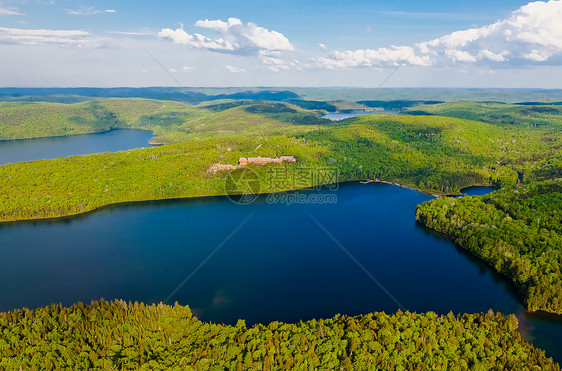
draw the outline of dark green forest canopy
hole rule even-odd
[[[34,310],[23,309],[0,314],[0,368],[8,370],[70,369],[235,370],[312,369],[349,370],[388,369],[460,369],[500,369],[521,370],[525,369],[560,370],[559,366],[542,351],[523,340],[517,330],[518,322],[514,315],[505,316],[491,311],[485,314],[439,315],[432,312],[418,314],[400,311],[395,314],[375,313],[352,317],[337,315],[332,318],[289,324],[277,322],[249,327],[241,320],[234,326],[200,322],[186,306],[149,305],[119,301],[110,302],[101,301],[89,305],[77,304],[69,308],[54,305]]]
[[[509,277],[522,290],[528,310],[534,311],[539,310],[562,314],[562,180],[554,180],[527,184],[514,189],[504,189],[482,197],[442,198],[425,203],[417,207],[416,218],[428,227],[448,235],[461,245],[490,264],[499,272]]]

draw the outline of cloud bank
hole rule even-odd
[[[295,48],[284,35],[274,30],[269,30],[259,26],[251,22],[244,24],[239,18],[229,18],[227,22],[220,20],[200,20],[195,23],[196,27],[212,30],[219,36],[215,38],[206,36],[199,33],[190,34],[184,31],[183,27],[174,30],[167,28],[162,29],[158,34],[159,37],[169,39],[178,44],[185,45],[199,49],[203,49],[215,52],[248,55],[257,55],[261,51],[291,51]]]
[[[539,63],[545,63],[562,54],[562,0],[551,0],[547,2],[539,1],[530,3],[513,12],[509,17],[487,26],[454,32],[439,38],[410,46],[392,46],[388,48],[335,51],[328,56],[313,59],[314,64],[318,67],[330,69],[341,69],[397,66],[403,63],[416,66],[441,66],[462,63],[487,63],[491,65],[517,65]]]
[[[91,37],[91,33],[80,30],[57,30],[35,29],[21,29],[0,27],[0,44],[7,44],[32,45],[42,45],[65,46],[77,47],[94,46],[99,46],[99,40]]]

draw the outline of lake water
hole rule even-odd
[[[495,189],[491,187],[487,186],[473,186],[462,189],[461,190],[462,195],[475,196],[482,196],[494,191]]]
[[[18,162],[57,158],[78,155],[90,154],[104,152],[114,152],[138,148],[150,147],[149,142],[153,135],[151,132],[141,130],[127,129],[121,129],[100,133],[60,137],[39,138],[33,139],[0,141],[0,165]]]
[[[484,312],[489,309],[518,315],[522,335],[558,361],[562,361],[562,322],[559,317],[526,314],[517,294],[507,281],[445,238],[415,222],[415,206],[432,198],[408,189],[390,185],[349,183],[340,185],[339,191],[310,191],[302,193],[308,198],[321,193],[337,197],[337,203],[315,204],[291,204],[272,203],[263,195],[250,205],[237,205],[222,197],[133,204],[109,207],[94,213],[62,220],[0,225],[0,310],[43,306],[53,302],[68,305],[80,301],[120,298],[133,301],[178,303],[189,305],[201,320],[234,324],[238,318],[245,318],[248,324],[275,321],[295,321],[332,316],[338,312],[352,315],[377,311],[395,312],[400,306],[406,310],[465,313]]]
[[[372,114],[389,113],[398,113],[401,111],[385,110],[379,111],[375,111],[355,110],[357,111],[343,113],[345,112],[330,112],[323,116],[321,117],[334,121],[339,121],[360,115]]]

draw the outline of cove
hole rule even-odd
[[[414,218],[415,206],[432,198],[427,195],[394,185],[345,183],[337,190],[304,191],[304,195],[332,194],[337,196],[337,203],[306,203],[287,205],[265,195],[248,205],[238,205],[223,197],[217,197],[131,204],[108,207],[97,212],[56,221],[29,222],[0,225],[0,311],[24,307],[33,308],[54,303],[70,305],[78,301],[119,298],[150,303],[164,301],[188,305],[201,320],[232,324],[242,317],[248,324],[275,321],[290,322],[332,316],[337,313],[353,315],[376,311],[395,312],[401,305],[404,310],[464,313],[484,312],[490,310],[517,314],[523,336],[558,361],[562,361],[562,323],[560,317],[526,313],[514,288],[501,276],[447,239],[417,223]],[[349,256],[343,247],[377,280],[373,280]]]
[[[39,138],[29,139],[0,141],[0,165],[18,162],[57,158],[77,155],[81,155],[105,152],[114,152],[139,148],[150,147],[149,142],[153,135],[151,132],[133,129],[116,129],[109,132],[58,137]]]

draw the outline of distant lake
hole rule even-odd
[[[69,305],[78,301],[89,302],[103,297],[108,300],[115,298],[151,303],[166,300],[189,305],[200,320],[232,324],[242,317],[249,324],[276,321],[295,321],[330,317],[338,313],[353,315],[376,311],[395,312],[399,307],[416,312],[434,311],[438,313],[472,313],[492,310],[517,314],[523,336],[562,362],[562,321],[560,317],[527,314],[515,290],[504,278],[442,236],[427,229],[414,220],[415,206],[433,197],[409,189],[383,184],[345,183],[336,191],[309,191],[298,193],[308,200],[331,200],[337,203],[271,203],[265,194],[249,205],[236,205],[224,197],[217,197],[131,204],[109,207],[93,213],[57,221],[30,222],[0,225],[0,310],[43,306],[54,302]],[[347,255],[342,246],[379,282],[374,281]]]
[[[386,113],[399,113],[400,111],[387,110],[379,111],[375,111],[355,110],[357,111],[349,112],[331,112],[321,117],[334,121],[338,121],[346,119],[357,116],[358,115],[375,114]]]
[[[101,133],[56,137],[0,141],[0,165],[18,162],[57,158],[78,155],[90,154],[104,152],[114,152],[138,148],[150,147],[149,142],[154,135],[150,132],[141,130],[129,129],[120,129]]]

